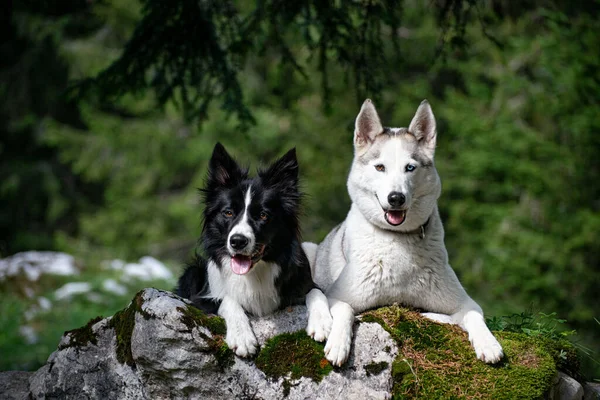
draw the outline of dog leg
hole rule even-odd
[[[352,338],[354,317],[354,311],[350,305],[336,299],[329,298],[330,309],[333,320],[332,328],[324,350],[327,359],[335,366],[341,366],[348,358],[350,351]]]
[[[247,316],[241,305],[229,297],[225,296],[217,313],[225,319],[227,331],[225,340],[228,346],[240,357],[247,357],[253,355],[256,351],[258,343],[252,329]]]
[[[320,289],[314,288],[306,295],[306,301],[308,316],[308,322],[306,330],[307,334],[315,340],[319,342],[322,342],[326,340],[331,330],[333,320],[330,313],[327,299]]]
[[[446,324],[456,324],[453,319],[450,315],[436,313],[429,312],[420,314],[426,318],[439,323]]]
[[[452,320],[468,333],[469,339],[474,349],[478,359],[488,363],[497,363],[503,356],[503,352],[502,347],[486,325],[481,308],[473,300],[469,298],[466,304],[463,305],[462,310],[452,315]]]

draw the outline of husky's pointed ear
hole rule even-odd
[[[289,188],[297,189],[299,170],[296,153],[296,149],[292,148],[287,153],[277,160],[265,170],[260,170],[259,174],[267,185],[271,186],[280,185],[282,189]]]
[[[376,136],[384,131],[379,117],[374,105],[370,99],[366,99],[363,104],[355,122],[354,143],[356,148],[362,148],[373,142]]]
[[[223,186],[228,187],[233,185],[244,179],[247,175],[247,171],[243,170],[228,153],[222,144],[218,142],[215,146],[209,163],[208,176],[208,186]]]
[[[417,110],[416,113],[411,122],[408,129],[410,134],[414,135],[429,157],[432,159],[435,151],[437,131],[436,130],[436,123],[434,115],[430,106],[427,100],[423,100]]]

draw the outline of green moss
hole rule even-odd
[[[181,314],[181,321],[188,327],[190,331],[195,327],[202,326],[207,328],[212,333],[212,337],[200,332],[200,336],[204,339],[208,346],[207,352],[212,353],[215,357],[218,366],[223,369],[232,365],[234,360],[234,354],[225,343],[223,337],[226,330],[223,318],[208,316],[201,311],[191,306],[176,308]],[[157,317],[142,309],[143,301],[143,290],[136,294],[128,307],[116,313],[107,325],[115,330],[116,338],[116,353],[118,361],[133,367],[135,366],[131,348],[131,341],[133,330],[135,326],[135,315],[140,314],[146,319],[152,319]]]
[[[72,347],[82,347],[87,345],[91,343],[95,345],[97,344],[97,339],[96,335],[92,330],[93,325],[102,320],[101,315],[89,321],[84,327],[64,332],[64,334],[69,336],[70,339],[68,344],[65,344],[58,347],[61,349]]]
[[[377,363],[373,362],[365,366],[364,366],[367,376],[373,375],[377,375],[389,367],[388,363],[384,361]]]
[[[275,336],[267,341],[265,345],[256,358],[256,366],[260,369],[268,376],[276,379],[281,377],[284,378],[284,395],[289,394],[289,390],[291,386],[289,379],[294,380],[304,376],[310,378],[316,382],[320,382],[324,376],[330,373],[334,369],[331,365],[324,357],[324,345],[317,342],[308,337],[304,331],[299,331],[294,333],[287,333]]]
[[[223,318],[216,316],[208,316],[200,310],[192,306],[188,306],[184,307],[178,307],[177,309],[182,315],[181,320],[188,328],[192,329],[193,327],[200,326],[206,327],[212,334],[219,335],[225,335],[226,331],[226,325]]]
[[[199,332],[199,335],[204,339],[208,346],[208,351],[215,356],[217,363],[221,370],[230,367],[234,361],[234,353],[227,345],[224,340],[223,336],[226,332],[226,325],[224,319],[216,316],[209,316],[200,310],[192,306],[189,305],[177,308],[181,315],[181,321],[191,330],[197,327],[205,327],[211,332],[212,336]]]
[[[116,353],[118,361],[134,367],[135,365],[131,349],[131,339],[135,323],[135,314],[139,313],[146,319],[154,318],[152,315],[142,309],[143,301],[143,290],[135,295],[128,307],[116,313],[109,322],[108,325],[115,330],[116,338]]]
[[[438,399],[455,398],[534,399],[541,398],[550,386],[556,372],[556,358],[553,353],[562,354],[563,358],[569,357],[551,348],[546,340],[521,334],[502,332],[495,333],[505,352],[504,360],[494,366],[477,360],[466,333],[456,326],[438,324],[422,317],[419,313],[401,307],[393,306],[383,308],[367,313],[362,318],[362,322],[379,322],[399,345],[399,355],[393,363],[391,370],[393,381],[393,397],[397,399],[408,399],[417,398]]]

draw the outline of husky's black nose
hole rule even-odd
[[[248,243],[248,238],[240,234],[234,234],[229,239],[231,247],[235,250],[240,250],[245,248]]]
[[[388,196],[388,203],[389,203],[391,207],[398,207],[402,206],[405,202],[405,195],[399,192],[391,192]]]

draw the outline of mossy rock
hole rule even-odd
[[[59,350],[72,347],[80,348],[86,346],[90,343],[96,345],[97,343],[97,335],[93,331],[92,327],[97,323],[102,320],[101,315],[89,321],[85,326],[80,328],[64,332],[64,335],[69,335],[69,343],[65,344],[59,346]]]
[[[332,366],[324,356],[324,345],[315,341],[308,336],[304,330],[302,330],[292,333],[286,333],[275,336],[267,341],[258,355],[256,359],[256,366],[260,369],[270,378],[284,378],[284,395],[289,394],[289,390],[291,385],[290,380],[295,380],[303,377],[307,377],[318,383],[333,370]]]
[[[226,335],[226,325],[223,318],[216,316],[209,316],[197,308],[192,306],[186,305],[186,307],[178,307],[177,310],[183,315],[181,320],[188,328],[192,329],[193,327],[202,326],[207,328],[214,335]]]
[[[145,319],[150,319],[154,317],[142,309],[142,306],[144,301],[143,296],[144,290],[140,290],[134,297],[128,307],[116,313],[109,321],[108,326],[114,329],[115,331],[117,341],[116,348],[116,353],[118,361],[126,364],[132,367],[136,365],[131,350],[131,341],[133,330],[135,326],[135,314],[139,313],[144,316]]]
[[[190,305],[186,305],[177,309],[181,316],[181,321],[190,331],[196,327],[204,327],[209,330],[212,335],[208,335],[201,332],[199,334],[204,339],[208,346],[207,352],[211,353],[215,356],[218,366],[222,369],[232,365],[234,361],[234,354],[228,347],[225,342],[223,337],[226,331],[225,323],[222,318],[215,316],[208,316],[200,310]],[[140,290],[134,297],[129,306],[115,314],[107,325],[115,330],[116,338],[116,353],[118,361],[134,368],[135,364],[131,348],[131,341],[133,332],[135,325],[135,314],[141,314],[145,320],[157,318],[152,314],[142,309],[144,301],[144,290]]]
[[[440,324],[426,319],[416,312],[397,306],[391,306],[378,309],[362,315],[362,322],[378,322],[399,345],[399,354],[392,366],[393,390],[393,398],[400,399],[427,398],[432,399],[463,398],[468,399],[482,398],[505,399],[541,399],[551,386],[557,370],[558,354],[562,364],[567,363],[565,353],[572,357],[573,353],[557,350],[556,346],[564,345],[543,338],[531,337],[524,334],[501,332],[494,333],[503,347],[505,356],[498,364],[490,365],[476,359],[475,354],[466,333],[457,326]]]
[[[200,332],[200,336],[205,340],[209,347],[209,351],[214,354],[220,368],[224,369],[234,364],[234,353],[226,344],[223,337],[226,333],[226,325],[224,319],[220,317],[207,315],[202,311],[190,305],[183,307],[177,307],[177,310],[182,314],[181,320],[190,330],[196,327],[204,327],[211,332],[212,337]]]

